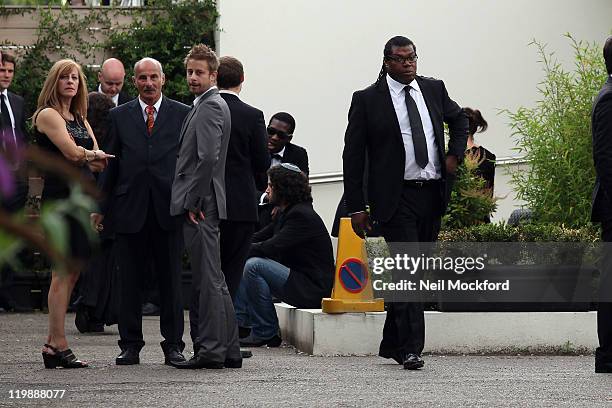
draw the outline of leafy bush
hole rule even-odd
[[[474,154],[467,152],[465,157],[457,172],[457,177],[451,195],[446,214],[443,218],[442,222],[445,229],[460,228],[483,223],[495,210],[497,206],[496,200],[492,195],[490,189],[485,188],[486,183],[484,179],[476,174],[480,161],[486,158],[479,158],[478,154]]]
[[[493,224],[484,224],[451,230],[441,231],[439,235],[439,240],[446,242],[587,242],[596,242],[600,241],[600,232],[599,228],[591,224],[578,228],[570,228],[562,225],[552,224],[523,224],[515,227],[502,223],[497,223]]]
[[[147,55],[162,62],[166,79],[164,93],[172,98],[190,103],[193,98],[189,92],[185,78],[185,69],[183,61],[190,48],[196,43],[214,44],[214,32],[218,15],[214,0],[189,0],[178,2],[170,0],[155,0],[148,2],[148,7],[132,9],[131,14],[134,21],[125,29],[115,30],[111,33],[105,46],[113,56],[119,59],[126,65],[126,78],[130,78],[133,74],[133,64]],[[136,93],[131,82],[126,80],[127,87],[132,89],[131,94]]]
[[[100,49],[124,62],[126,69],[125,89],[132,95],[136,94],[130,79],[132,75],[134,63],[145,56],[153,57],[162,63],[167,78],[163,93],[172,98],[188,102],[190,98],[185,79],[183,60],[190,47],[197,43],[214,44],[214,33],[218,16],[215,0],[186,0],[174,4],[172,0],[150,0],[145,7],[127,8],[99,7],[90,9],[87,14],[78,13],[69,6],[60,8],[44,6],[28,9],[6,8],[0,2],[0,19],[16,14],[30,15],[39,21],[35,45],[18,51],[17,67],[11,90],[24,97],[29,112],[34,112],[39,94],[48,71],[54,62],[62,58],[70,58],[82,64],[88,83],[88,89],[94,89],[97,84],[97,74],[85,63],[92,60]],[[118,26],[116,16],[129,15],[133,21],[126,27]],[[91,27],[102,27],[101,32],[89,29]],[[5,39],[4,45],[13,45]]]
[[[558,223],[574,227],[584,226],[589,222],[591,193],[595,178],[592,157],[590,118],[593,98],[598,92],[606,77],[600,45],[576,41],[571,35],[566,34],[574,50],[575,65],[573,71],[566,71],[551,53],[547,53],[545,46],[533,40],[532,44],[538,48],[545,77],[538,88],[541,98],[533,108],[520,107],[516,112],[505,111],[510,119],[510,125],[517,142],[517,150],[524,155],[529,164],[529,169],[514,172],[513,179],[518,198],[525,201],[527,207],[533,210],[536,220],[547,223]]]

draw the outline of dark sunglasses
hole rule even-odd
[[[292,135],[285,132],[277,129],[270,126],[267,127],[267,132],[269,136],[272,136],[277,135],[279,139],[286,139],[292,136]]]

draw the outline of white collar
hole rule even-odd
[[[1,92],[0,93],[1,94],[5,95],[7,100],[8,100],[8,89],[5,89]]]
[[[274,153],[274,155],[278,155],[282,157],[284,157],[284,153],[286,149],[286,145],[284,148],[283,146],[283,149],[277,153]]]
[[[397,95],[401,94],[400,93],[407,85],[401,83],[395,80],[388,74],[387,73],[386,78],[389,89],[395,93]],[[420,93],[421,91],[419,86],[416,78],[409,84],[408,85],[415,90]]]
[[[239,98],[239,94],[235,92],[230,90],[223,89],[218,92],[221,93],[233,95]]]
[[[162,102],[163,96],[164,95],[160,95],[160,97],[154,105],[153,105],[155,109],[155,112],[159,112],[160,107]],[[146,111],[145,110],[148,105],[142,100],[140,96],[138,98],[139,103],[141,107],[142,111]]]
[[[109,96],[110,99],[114,102],[115,106],[118,106],[118,103],[119,93],[118,93],[113,96]],[[101,86],[101,84],[99,84],[98,88],[98,92],[108,96],[108,95],[103,92]]]

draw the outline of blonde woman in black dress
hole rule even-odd
[[[38,107],[33,117],[34,131],[38,146],[50,155],[62,159],[82,172],[100,172],[106,167],[108,159],[113,157],[98,149],[95,137],[86,119],[87,111],[87,97],[86,80],[81,68],[76,62],[68,59],[57,61],[50,70],[38,100]],[[64,322],[70,296],[80,272],[60,273],[54,269],[48,296],[49,321],[48,336],[42,351],[45,368],[78,368],[87,367],[87,363],[78,360],[69,348],[65,334]],[[68,215],[67,220],[70,237],[69,243],[70,247],[69,256],[82,266],[90,255],[90,249],[87,235],[77,220]],[[49,173],[44,175],[43,202],[50,199],[63,199],[69,197],[70,191],[68,182],[55,174]]]

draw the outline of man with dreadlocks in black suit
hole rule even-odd
[[[451,100],[442,81],[416,75],[417,65],[416,45],[406,37],[396,36],[385,44],[381,71],[375,84],[353,94],[345,137],[343,157],[344,187],[347,208],[355,232],[362,237],[372,229],[372,224],[376,223],[378,232],[389,242],[431,242],[437,240],[436,227],[446,209],[447,200],[457,167],[464,154],[468,131],[468,118],[458,104]],[[422,303],[395,302],[388,305],[387,314],[379,355],[386,358],[392,358],[407,369],[420,369],[424,364],[420,355],[424,347],[425,325]],[[371,213],[367,214],[363,188],[364,170],[367,177],[367,199]],[[444,123],[448,124],[450,136],[447,153],[444,141]]]

